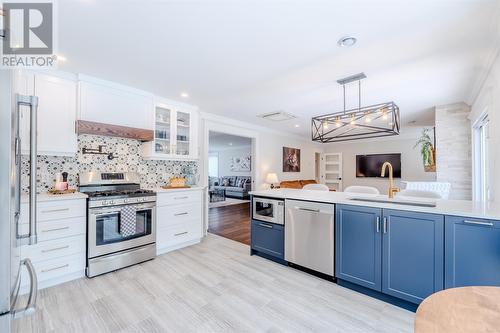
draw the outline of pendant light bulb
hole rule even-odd
[[[388,118],[387,113],[385,112],[383,112],[382,118],[383,120],[387,120]]]
[[[371,122],[371,118],[368,112],[365,112],[364,117],[365,117],[365,121],[366,123],[370,123]]]
[[[336,119],[335,123],[336,127],[340,127],[341,126],[340,117],[337,116]]]
[[[328,122],[329,121],[325,120],[323,122],[323,129],[328,129]]]
[[[350,118],[350,123],[351,125],[355,125],[356,123],[355,119],[355,115],[353,114],[350,116],[351,120]]]

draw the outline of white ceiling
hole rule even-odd
[[[83,73],[137,87],[168,98],[178,99],[181,92],[188,92],[190,97],[183,101],[200,106],[201,110],[310,137],[310,117],[342,109],[341,87],[336,84],[337,79],[364,71],[368,77],[363,83],[363,106],[393,100],[400,106],[404,125],[416,120],[419,126],[433,123],[432,106],[463,101],[470,103],[488,64],[487,60],[495,50],[499,36],[495,24],[498,20],[498,0],[425,0],[413,1],[391,0],[293,1],[240,1],[236,0],[176,1],[129,1],[59,0],[59,52],[68,59],[60,69]],[[282,109],[299,117],[284,123],[276,123],[257,118],[256,115]],[[359,41],[353,48],[340,48],[335,43],[343,35],[354,35]],[[348,89],[348,107],[356,106],[355,89]]]
[[[250,149],[251,147],[252,139],[250,138],[222,133],[216,132],[209,132],[209,151],[210,153],[224,150],[240,148],[246,148]]]

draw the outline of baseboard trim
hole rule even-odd
[[[363,294],[380,300],[391,304],[405,309],[416,313],[417,307],[418,309],[418,304],[411,303],[407,301],[388,295],[382,293],[362,286],[357,285],[347,281],[337,278],[337,284],[341,286]]]

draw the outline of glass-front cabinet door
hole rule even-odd
[[[198,158],[197,130],[198,126],[198,110],[194,107],[192,108],[180,106],[174,106],[177,104],[171,103],[165,99],[158,98],[155,102],[154,109],[154,140],[143,144],[142,151],[143,157],[147,159],[180,159],[193,160]]]
[[[157,105],[155,108],[155,131],[154,150],[156,154],[163,155],[168,155],[172,154],[172,121],[173,111],[169,108],[162,106]]]
[[[180,111],[176,111],[176,138],[175,155],[188,156],[192,153],[190,151],[191,133],[191,117],[190,113]]]

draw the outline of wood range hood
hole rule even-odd
[[[136,128],[117,125],[114,125],[89,121],[81,120],[76,120],[76,134],[86,134],[108,136],[125,138],[138,140],[141,141],[153,141],[154,137],[154,130]]]

